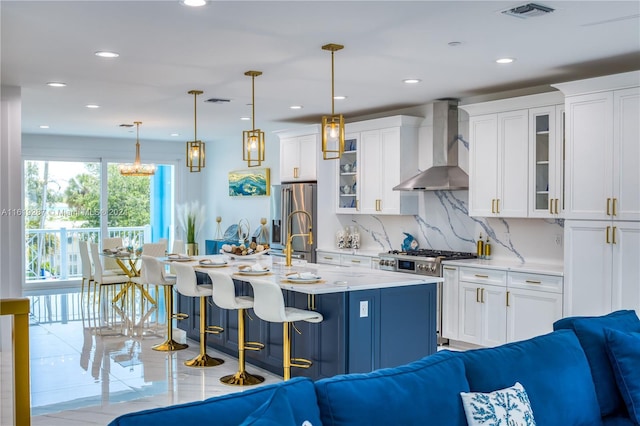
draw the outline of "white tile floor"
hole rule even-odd
[[[105,425],[121,414],[140,410],[205,399],[214,396],[249,389],[220,384],[219,377],[236,372],[237,360],[209,349],[209,354],[226,360],[221,366],[205,368],[184,367],[183,362],[195,356],[198,351],[198,342],[188,340],[189,348],[174,352],[160,352],[152,350],[152,346],[163,341],[164,324],[148,323],[144,334],[130,332],[126,330],[126,334],[100,335],[81,311],[79,294],[77,290],[59,294],[33,295],[30,342],[32,426],[84,425]],[[280,382],[282,378],[248,364],[246,370],[266,377],[265,384]],[[2,353],[2,378],[10,377],[10,361],[6,353]],[[2,425],[11,411],[5,405],[10,401],[3,386]]]

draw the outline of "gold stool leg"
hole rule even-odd
[[[206,352],[206,337],[207,333],[206,316],[206,302],[205,297],[200,297],[200,350],[199,355],[192,359],[184,362],[184,365],[190,367],[212,367],[225,363],[222,359],[209,356]]]
[[[290,327],[288,322],[283,322],[283,364],[284,372],[283,376],[285,381],[290,380],[291,358],[291,354]]]
[[[220,381],[225,384],[241,386],[255,385],[264,382],[264,377],[257,375],[253,375],[245,371],[245,349],[256,350],[263,349],[264,345],[254,342],[248,342],[252,344],[248,347],[245,346],[245,334],[244,309],[238,309],[238,370],[235,374],[222,377]]]
[[[188,347],[188,345],[179,343],[173,340],[172,336],[173,316],[173,299],[172,288],[168,285],[164,286],[166,308],[167,314],[167,337],[166,341],[160,344],[156,345],[152,347],[153,350],[162,351],[172,351],[184,349]]]

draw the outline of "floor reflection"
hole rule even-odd
[[[30,334],[31,387],[33,425],[106,424],[119,415],[134,411],[203,399],[240,390],[220,383],[219,378],[236,371],[237,360],[209,349],[209,353],[226,361],[222,366],[208,368],[191,368],[183,365],[184,361],[192,358],[198,353],[198,342],[189,341],[189,349],[173,352],[160,352],[152,350],[152,346],[162,342],[165,330],[163,298],[157,299],[160,306],[149,306],[139,300],[126,299],[122,304],[112,305],[109,297],[100,310],[94,308],[94,301],[81,296],[78,290],[27,294],[31,301],[32,312]],[[267,371],[252,367],[266,378],[265,385],[282,380]],[[176,330],[176,341],[185,335],[180,330]]]

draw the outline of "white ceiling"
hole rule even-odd
[[[243,75],[246,70],[260,70],[264,74],[256,79],[256,126],[268,132],[304,123],[314,123],[331,110],[330,53],[320,48],[327,43],[345,44],[345,48],[335,54],[335,92],[349,97],[336,103],[336,112],[352,117],[427,103],[439,98],[467,98],[497,92],[640,69],[640,1],[538,1],[556,11],[543,17],[521,19],[500,14],[501,10],[527,3],[514,1],[215,1],[202,8],[186,8],[177,1],[1,1],[0,5],[1,23],[1,84],[22,87],[22,133],[132,138],[131,130],[118,125],[141,120],[140,139],[175,140],[182,143],[193,138],[194,126],[192,88],[205,91],[198,99],[198,139],[209,142],[239,143],[242,130],[251,129],[251,121],[240,121],[241,116],[251,116],[251,78]],[[93,54],[100,49],[119,52],[118,59],[102,59]],[[504,56],[517,58],[511,65],[497,65],[494,60]],[[208,98],[226,98],[232,102],[221,104],[203,103]],[[48,88],[48,81],[65,81],[66,88]],[[404,78],[421,78],[419,85],[402,84]],[[102,106],[94,111],[84,107],[90,102]],[[296,103],[305,106],[300,110],[288,109]],[[454,48],[447,44],[453,41],[462,43]]]

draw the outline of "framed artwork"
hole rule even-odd
[[[258,169],[247,169],[232,171],[230,171],[228,176],[229,188],[229,196],[266,196],[270,195],[270,168],[260,168]]]

